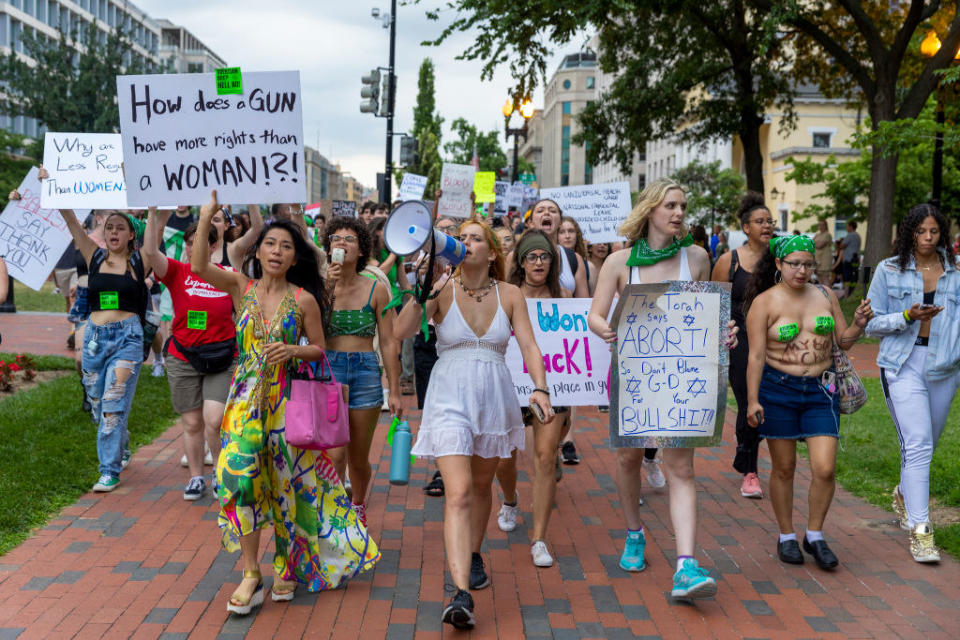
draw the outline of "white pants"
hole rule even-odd
[[[932,456],[943,429],[955,394],[960,384],[960,373],[934,381],[927,380],[925,374],[928,347],[915,346],[897,375],[888,370],[881,370],[885,398],[895,426],[900,444],[901,464],[900,490],[904,498],[909,526],[929,522],[929,478]]]

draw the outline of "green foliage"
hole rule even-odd
[[[430,58],[425,58],[421,64],[418,76],[418,91],[416,103],[414,107],[413,132],[419,132],[427,130],[433,133],[439,141],[442,137],[442,127],[443,119],[435,113],[436,106],[435,95],[435,68]]]
[[[73,371],[75,368],[75,361],[71,358],[63,356],[49,355],[34,355],[30,354],[36,364],[36,371],[45,371],[66,370]],[[0,352],[0,360],[9,361],[14,360],[17,354],[12,353]]]
[[[14,279],[13,293],[16,305],[18,311],[64,313],[66,309],[63,295],[54,293],[55,285],[52,281],[45,281],[40,291],[36,291]]]
[[[0,58],[0,75],[5,81],[5,93],[0,100],[0,113],[36,118],[43,126],[54,131],[113,132],[119,131],[119,115],[116,105],[116,75],[150,72],[139,63],[131,40],[120,29],[111,29],[101,43],[99,27],[91,23],[82,29],[73,29],[69,35],[60,30],[58,39],[52,39],[28,29],[22,35],[24,53],[35,60],[37,64],[31,65],[13,51]],[[82,53],[64,43],[82,45]]]
[[[695,161],[685,167],[674,172],[671,178],[688,188],[688,218],[692,222],[703,224],[709,229],[716,223],[726,226],[737,225],[736,214],[745,185],[743,176],[738,172],[731,169],[720,169],[720,160],[705,164]]]
[[[419,169],[423,172],[419,175],[425,175],[428,179],[424,194],[425,199],[433,199],[435,190],[439,188],[442,169],[443,160],[440,154],[439,139],[431,130],[426,129],[419,132],[417,136],[418,142]]]
[[[6,203],[6,197],[10,192],[18,187],[34,163],[30,159],[20,156],[15,156],[4,152],[0,152],[0,195]]]
[[[469,164],[476,148],[479,161],[479,171],[498,171],[507,165],[507,158],[499,142],[499,132],[495,130],[484,133],[478,131],[477,127],[469,123],[463,118],[458,118],[452,122],[452,132],[457,138],[444,145],[444,150],[449,156],[450,163]]]

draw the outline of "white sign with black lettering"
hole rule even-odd
[[[126,187],[123,176],[123,158],[121,138],[120,134],[45,132],[43,164],[50,176],[43,182],[41,192],[41,206],[47,209],[73,209],[78,208],[127,209]]]
[[[563,214],[574,218],[580,226],[586,241],[592,243],[624,241],[617,230],[632,209],[629,182],[615,182],[611,183],[567,187],[545,188],[540,190],[540,198],[553,200],[558,204]]]

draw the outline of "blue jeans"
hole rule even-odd
[[[839,438],[839,397],[824,388],[819,377],[797,376],[785,373],[765,364],[763,369],[758,398],[764,410],[764,422],[758,426],[759,436],[772,439],[796,439],[819,436],[828,436]]]
[[[139,317],[133,316],[121,321],[97,326],[88,320],[84,334],[82,358],[82,381],[91,405],[94,419],[98,424],[97,446],[100,474],[115,477],[120,475],[122,457],[129,444],[127,423],[142,361],[142,330]],[[125,380],[118,380],[117,372],[124,369],[130,373]]]
[[[383,391],[379,363],[375,353],[371,351],[346,352],[327,350],[326,355],[336,381],[349,387],[349,409],[365,409],[382,406],[383,400]]]

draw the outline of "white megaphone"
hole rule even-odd
[[[465,247],[460,241],[433,228],[433,219],[431,211],[426,204],[418,200],[408,200],[396,207],[387,219],[383,231],[384,243],[389,251],[399,256],[408,256],[422,249],[427,251],[432,232],[436,247],[436,258],[446,261],[452,266],[458,265],[465,258]]]

